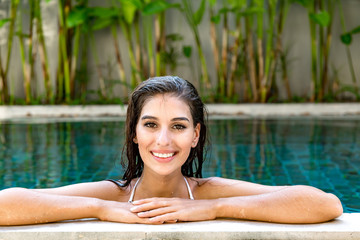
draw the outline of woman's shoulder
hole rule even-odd
[[[243,196],[253,195],[260,194],[277,190],[284,187],[276,186],[270,186],[249,182],[240,180],[224,178],[220,177],[211,177],[207,178],[192,178],[194,186],[194,193],[195,199],[209,199],[226,197]]]
[[[230,185],[232,184],[245,183],[244,181],[219,177],[209,177],[207,178],[190,178],[195,182],[196,182],[198,187],[214,187]]]
[[[35,191],[44,192],[44,193],[53,194],[72,196],[90,197],[97,198],[105,200],[122,201],[126,201],[130,191],[130,186],[126,187],[121,187],[121,181],[117,180],[105,180],[101,181],[89,182],[80,183],[53,188],[41,189],[35,189]]]

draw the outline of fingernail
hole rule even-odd
[[[130,211],[135,211],[139,208],[137,207],[134,207],[130,208]]]

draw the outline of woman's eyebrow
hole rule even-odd
[[[186,117],[177,117],[172,119],[170,120],[172,121],[185,121],[190,122],[190,120]],[[145,115],[141,117],[141,120],[145,120],[149,119],[158,120],[158,118],[153,116],[147,115]]]
[[[184,117],[175,117],[177,118],[173,118],[172,121],[186,121],[190,122],[190,120],[188,118]]]
[[[141,120],[152,119],[156,120],[159,119],[153,116],[147,115],[145,115],[141,117]]]

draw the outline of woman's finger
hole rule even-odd
[[[150,222],[171,222],[173,223],[181,221],[180,217],[179,219],[179,214],[175,212],[171,213],[169,213],[154,217],[150,218],[149,219]]]
[[[163,208],[168,206],[170,205],[170,201],[168,200],[155,200],[151,201],[148,201],[138,205],[136,205],[130,208],[130,212],[131,211],[135,213],[141,212],[148,211],[159,208]]]
[[[149,198],[137,200],[132,202],[133,205],[141,205],[147,203],[153,202],[168,201],[172,199],[174,200],[178,198],[160,198],[154,197],[156,198]]]
[[[145,218],[149,218],[166,214],[171,213],[175,211],[177,211],[172,208],[167,207],[165,208],[160,208],[148,211],[145,211],[137,213],[137,216],[140,217]]]

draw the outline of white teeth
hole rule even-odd
[[[153,152],[153,155],[157,157],[164,158],[172,157],[174,154],[175,153],[157,153]]]

